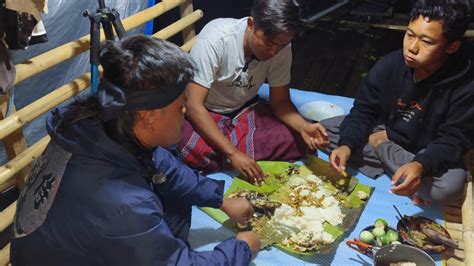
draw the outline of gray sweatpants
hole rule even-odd
[[[399,167],[413,160],[415,155],[393,142],[389,141],[383,143],[376,148],[367,143],[362,149],[356,151],[352,151],[349,163],[350,165],[369,177],[374,178],[385,173],[391,177]],[[467,177],[467,171],[461,167],[454,169],[450,169],[439,177],[434,177],[424,176],[422,179],[422,185],[416,194],[423,199],[446,203],[457,202],[462,198],[464,185]],[[330,145],[322,151],[328,154],[336,148],[339,141],[339,129],[344,116],[340,116],[321,121],[321,124],[325,126],[329,135]],[[384,130],[384,125],[374,127],[373,132]],[[424,152],[423,149],[420,153]]]

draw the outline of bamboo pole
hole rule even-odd
[[[0,192],[6,191],[6,190],[15,185],[16,185],[16,179],[12,178],[9,178],[6,182],[2,183],[0,183]]]
[[[196,41],[197,39],[197,35],[195,36],[190,40],[181,46],[182,50],[186,52],[189,52]]]
[[[86,35],[79,39],[65,44],[28,60],[27,61],[16,65],[17,73],[15,81],[15,85],[58,64],[74,57],[90,49],[90,35]],[[187,0],[164,0],[154,6],[133,15],[123,20],[123,25],[126,31],[137,27],[154,18],[159,16],[176,7],[184,3]],[[105,35],[101,29],[101,41],[105,40]]]
[[[89,80],[88,79],[90,75],[89,73],[65,85],[27,106],[3,120],[0,121],[0,139],[2,139],[9,135],[16,130],[20,128],[39,116],[73,96],[88,87]]]
[[[466,198],[462,206],[462,222],[463,228],[462,232],[463,236],[464,251],[465,257],[465,265],[474,265],[474,232],[473,234],[474,226],[473,221],[474,217],[473,206],[474,202],[473,201],[473,187],[472,182],[467,183],[466,188]]]
[[[7,155],[10,160],[14,158],[20,154],[28,148],[28,146],[21,129],[19,129],[7,136],[3,140],[3,144]],[[22,168],[22,170],[16,173],[15,182],[19,189],[21,189],[25,186],[25,182],[28,175],[31,169],[29,166]]]
[[[7,207],[7,208],[0,212],[0,232],[2,232],[7,228],[13,223],[14,216],[17,204],[17,201],[15,201]]]
[[[162,39],[167,39],[173,36],[194,23],[203,17],[203,13],[202,10],[197,10],[192,13],[181,19],[173,23],[161,30],[154,34],[153,36]]]
[[[21,129],[18,129],[11,133],[3,139],[3,143],[8,159],[12,159],[22,152],[27,149],[27,144]],[[27,167],[20,172],[18,172],[15,178],[16,179],[15,183],[20,189],[24,187],[26,178],[28,175],[31,168]],[[9,100],[9,94],[5,94],[0,100],[1,107],[0,114],[0,121],[6,117],[7,113],[7,108]],[[16,109],[13,103],[9,108],[12,112],[16,112]],[[4,191],[2,188],[0,191]]]
[[[6,265],[9,265],[10,259],[10,243],[8,243],[4,248],[0,250],[0,265],[2,266]]]
[[[193,5],[192,0],[185,0],[185,3],[181,4],[179,8],[180,9],[180,13],[182,19],[183,18],[186,16],[187,16],[193,12]],[[183,43],[185,43],[191,40],[195,35],[195,31],[194,27],[190,26],[188,26],[188,27],[184,29],[182,33],[183,37]]]
[[[7,182],[18,172],[27,166],[43,152],[50,140],[50,136],[47,135],[27,149],[10,161],[4,165],[0,167],[0,184],[3,184]]]
[[[465,158],[466,164],[468,171],[468,182],[466,188],[465,199],[462,206],[462,225],[463,239],[465,259],[465,265],[474,265],[474,195],[473,188],[474,162],[474,149],[466,154]]]
[[[86,73],[86,74],[64,85],[18,111],[9,116],[3,120],[0,121],[0,139],[3,139],[10,134],[44,113],[67,100],[90,86],[90,73]]]

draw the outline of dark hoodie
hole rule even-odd
[[[251,259],[251,253],[247,243],[233,238],[216,245],[214,251],[198,252],[191,250],[185,242],[190,225],[191,205],[204,206],[218,208],[222,203],[223,196],[222,186],[215,181],[202,176],[179,162],[165,149],[148,150],[137,148],[132,152],[108,136],[99,120],[94,118],[84,119],[64,127],[56,127],[65,115],[57,110],[48,119],[47,127],[52,140],[42,155],[35,163],[26,188],[20,196],[14,223],[15,237],[12,241],[11,256],[13,265],[204,265],[248,265]]]
[[[414,82],[414,70],[405,64],[402,51],[398,50],[387,55],[378,61],[364,80],[360,87],[352,109],[341,125],[341,136],[339,145],[347,145],[353,150],[360,148],[365,144],[373,127],[378,124],[385,124],[389,139],[417,156],[413,159],[423,165],[425,175],[439,176],[450,168],[464,167],[462,157],[472,146],[474,131],[474,68],[471,61],[461,52],[452,55],[438,71],[425,80],[418,82]]]

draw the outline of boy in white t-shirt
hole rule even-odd
[[[304,29],[304,23],[300,16],[300,9],[294,0],[255,0],[251,12],[251,16],[241,19],[217,19],[207,24],[200,33],[197,41],[190,53],[198,68],[192,83],[187,86],[187,119],[190,123],[185,123],[183,139],[179,146],[181,158],[192,167],[206,171],[229,169],[233,168],[249,181],[260,182],[265,177],[255,160],[295,160],[301,157],[308,149],[312,151],[328,143],[326,131],[319,123],[309,123],[302,118],[290,100],[289,92],[290,72],[292,57],[290,44],[296,34]],[[266,80],[270,86],[270,105],[260,102],[256,96],[259,88]]]

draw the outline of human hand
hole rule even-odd
[[[220,209],[228,215],[230,219],[242,225],[246,225],[252,216],[253,218],[254,210],[250,202],[244,198],[236,197],[234,198],[228,198],[224,199]]]
[[[342,145],[333,150],[330,155],[330,164],[334,169],[340,173],[344,173],[345,169],[346,169],[346,164],[351,155],[351,151],[349,147],[345,145]]]
[[[325,128],[319,123],[305,123],[300,133],[303,139],[312,152],[313,151],[314,151],[318,148],[323,147],[329,144],[328,134],[327,133]]]
[[[240,232],[236,235],[236,239],[245,241],[248,244],[253,256],[254,257],[260,249],[261,244],[260,240],[257,235],[257,234],[251,231],[243,231],[245,232]]]
[[[396,187],[391,189],[391,192],[398,195],[406,195],[404,196],[412,195],[417,191],[421,184],[421,178],[424,170],[422,164],[416,161],[412,161],[401,166],[395,173],[392,178],[391,185]],[[400,184],[396,185],[401,178],[404,181]]]
[[[246,155],[238,150],[237,150],[228,157],[233,168],[239,172],[248,182],[253,183],[259,183],[263,182],[264,178],[264,174],[260,167],[256,162],[256,161]]]
[[[369,135],[369,141],[368,139],[369,144],[375,148],[376,148],[381,144],[389,140],[388,137],[386,130],[380,130],[382,131],[378,131]]]

